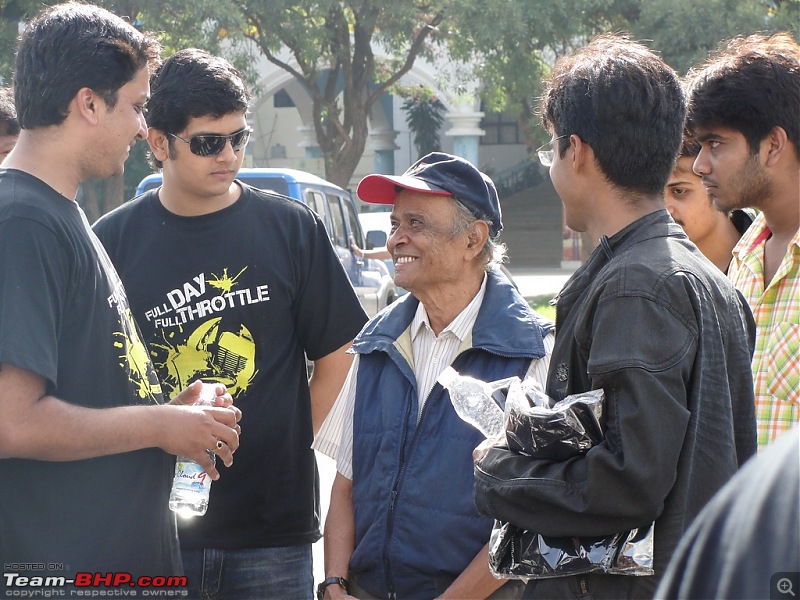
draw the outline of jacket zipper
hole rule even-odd
[[[417,439],[416,435],[422,424],[429,405],[428,401],[436,388],[438,381],[431,389],[427,396],[410,442],[406,451],[404,443],[401,455],[400,468],[390,495],[389,513],[387,517],[386,536],[383,548],[383,561],[385,569],[385,579],[387,586],[389,600],[396,600],[396,595],[391,574],[391,566],[388,549],[393,529],[394,512],[399,494],[399,489],[402,483],[405,471],[407,457],[411,454]],[[518,358],[514,355],[507,355],[480,347],[470,347],[455,356],[450,366],[454,365],[461,356],[476,349],[505,358]],[[405,413],[403,440],[408,436],[408,422],[411,410],[410,402]],[[530,360],[535,359],[531,356]]]
[[[393,529],[394,516],[394,512],[399,493],[399,489],[402,484],[404,476],[407,456],[411,454],[417,438],[416,434],[421,424],[428,406],[428,400],[433,391],[433,387],[425,400],[422,411],[409,444],[406,449],[405,441],[408,436],[408,423],[412,407],[411,403],[408,404],[404,421],[404,429],[400,468],[391,492],[389,510],[387,518],[386,536],[383,551],[383,558],[387,588],[389,591],[389,599],[392,600],[397,597],[394,588],[388,549]]]
[[[588,580],[585,575],[581,575],[578,579],[580,590],[580,597],[587,597],[589,593],[588,588]]]

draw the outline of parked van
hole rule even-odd
[[[333,245],[367,314],[371,317],[398,297],[397,291],[387,267],[382,261],[358,258],[351,250],[349,242],[351,235],[359,247],[365,247],[365,242],[355,204],[349,192],[315,175],[299,170],[279,168],[242,168],[238,174],[237,179],[254,187],[273,191],[304,203],[317,213],[324,222]],[[137,187],[136,195],[161,185],[162,177],[159,172],[145,177]]]

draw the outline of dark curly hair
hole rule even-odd
[[[770,36],[756,35],[735,38],[726,42],[704,63],[689,72],[687,76],[687,91],[689,98],[687,128],[691,134],[696,128],[720,126],[738,131],[744,136],[752,153],[757,152],[761,141],[777,126],[783,128],[794,147],[796,155],[800,156],[800,119],[797,114],[800,104],[800,45],[788,34],[781,33]]]
[[[58,125],[66,118],[70,102],[81,88],[89,88],[101,96],[111,109],[116,105],[118,90],[133,79],[142,68],[156,65],[159,59],[160,46],[156,40],[140,32],[121,18],[98,6],[73,2],[68,2],[46,8],[36,15],[22,33],[16,57],[14,80],[14,91],[20,126],[25,129]]]
[[[620,188],[648,195],[661,194],[666,186],[681,144],[685,107],[684,93],[678,75],[649,49],[621,34],[605,34],[597,37],[584,48],[572,55],[559,59],[546,81],[539,111],[543,126],[558,137],[565,136],[558,143],[559,156],[563,156],[569,146],[569,136],[574,134],[591,147],[601,169],[609,182]]]

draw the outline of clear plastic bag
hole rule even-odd
[[[449,365],[439,376],[437,380],[449,393],[450,399],[458,416],[463,420],[479,430],[488,439],[494,439],[504,430],[504,408],[506,397],[506,390],[513,381],[520,381],[517,377],[509,378],[488,383],[468,376],[461,375]]]
[[[522,529],[511,524],[495,521],[489,547],[489,565],[493,574],[499,578],[536,579],[596,572],[620,575],[653,575],[653,525],[608,536],[592,538],[582,537],[563,538],[546,536]],[[505,405],[506,444],[510,450],[538,459],[561,461],[586,452],[604,439],[602,426],[604,403],[604,393],[602,389],[569,396],[555,403],[533,383],[517,381],[509,385]]]

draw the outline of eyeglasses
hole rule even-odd
[[[247,145],[252,131],[252,127],[247,127],[228,135],[208,134],[193,136],[189,141],[175,134],[171,133],[166,134],[188,144],[189,144],[190,151],[194,154],[200,156],[215,156],[221,153],[225,148],[227,142],[230,141],[232,148],[234,152],[239,152]]]
[[[545,148],[551,146],[560,140],[569,136],[569,134],[565,134],[554,139],[544,144],[537,149],[538,158],[541,164],[546,167],[550,167],[553,163],[554,159],[554,149],[545,150]]]

